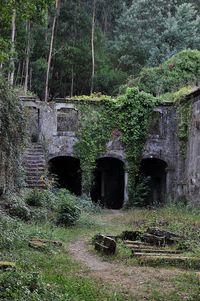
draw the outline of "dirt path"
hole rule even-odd
[[[151,290],[153,286],[155,289],[162,290],[164,289],[169,290],[173,288],[172,282],[172,278],[183,272],[179,270],[175,269],[171,269],[144,267],[129,266],[125,266],[121,264],[115,263],[110,263],[105,261],[101,258],[96,255],[89,252],[87,242],[83,240],[80,240],[73,243],[69,246],[69,250],[72,256],[77,260],[85,264],[90,270],[87,274],[93,278],[96,278],[111,285],[115,286],[124,293],[133,294],[140,297],[140,300],[146,300],[146,295],[145,291]]]

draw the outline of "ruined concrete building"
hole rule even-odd
[[[177,109],[174,103],[166,103],[155,108],[154,113],[155,117],[153,126],[146,142],[140,166],[140,172],[145,175],[150,177],[150,184],[151,190],[149,196],[149,203],[159,202],[163,203],[169,200],[184,198],[192,202],[199,202],[200,190],[200,89],[196,89],[181,101],[191,103],[192,115],[190,119],[188,140],[185,145],[179,143],[177,119]],[[73,147],[77,140],[76,133],[79,122],[79,102],[70,100],[57,100],[48,104],[33,98],[19,98],[23,105],[29,118],[29,130],[32,142],[27,149],[24,158],[24,162],[27,173],[27,184],[29,187],[44,186],[43,175],[46,168],[52,173],[57,175],[59,186],[66,188],[77,195],[81,195],[81,174],[79,158],[75,156]],[[119,137],[115,136],[111,141],[108,141],[105,154],[97,159],[97,167],[95,173],[94,185],[91,194],[94,201],[101,200],[107,207],[117,209],[122,208],[128,197],[127,182],[128,184],[128,175],[126,171],[126,161],[123,147],[122,147]]]

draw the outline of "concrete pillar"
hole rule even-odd
[[[124,176],[124,204],[126,204],[128,200],[128,173],[129,172],[125,171]]]

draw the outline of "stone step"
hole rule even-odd
[[[30,161],[25,161],[24,164],[25,166],[36,165],[41,165],[45,166],[45,164],[46,166],[45,161],[39,160],[32,160]]]
[[[34,184],[28,184],[27,183],[26,188],[34,189],[32,188],[45,189],[46,189],[46,185],[44,184],[36,184],[38,185]]]
[[[40,179],[26,179],[26,183],[29,184],[43,184],[44,182]]]
[[[36,155],[39,156],[44,156],[44,152],[42,151],[33,151],[35,152],[31,151],[26,151],[24,154],[25,158],[27,155],[28,157],[31,156],[35,155],[36,157]]]
[[[44,170],[39,170],[41,171],[36,170],[32,171],[28,170],[30,171],[26,171],[26,175],[29,176],[37,176],[35,175],[39,176],[44,175],[45,171],[44,173]]]
[[[26,161],[30,162],[31,161],[41,161],[45,162],[45,158],[42,156],[34,156],[36,157],[32,156],[30,157],[24,157],[23,160]]]
[[[39,143],[31,143],[27,148],[24,153],[23,160],[25,169],[26,177],[26,187],[31,188],[37,187],[38,188],[46,188],[46,186],[42,178],[44,176],[46,163],[44,155],[44,150],[43,146]]]

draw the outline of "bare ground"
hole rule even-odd
[[[140,296],[140,300],[146,300],[146,296],[151,289],[152,285],[155,289],[161,290],[166,289],[168,290],[173,289],[172,282],[172,278],[184,272],[177,269],[171,269],[144,267],[129,266],[125,266],[121,264],[115,263],[110,263],[105,261],[100,257],[96,255],[89,252],[87,242],[83,240],[80,240],[73,243],[69,246],[69,250],[73,257],[80,262],[86,265],[89,269],[88,276],[98,279],[117,288],[118,290],[128,294],[134,294],[134,296]]]
[[[128,266],[114,262],[110,263],[103,260],[103,258],[94,253],[92,253],[86,240],[79,240],[72,243],[69,247],[69,251],[74,258],[76,260],[83,263],[88,269],[88,272],[83,274],[98,280],[109,285],[128,296],[132,295],[141,301],[148,300],[148,295],[151,294],[153,288],[154,290],[161,291],[169,292],[175,288],[173,282],[173,278],[187,272],[174,268],[156,268],[150,267]],[[103,222],[107,222],[109,223],[113,221],[117,218],[123,218],[123,211],[113,210],[108,214],[98,216],[98,220]]]

